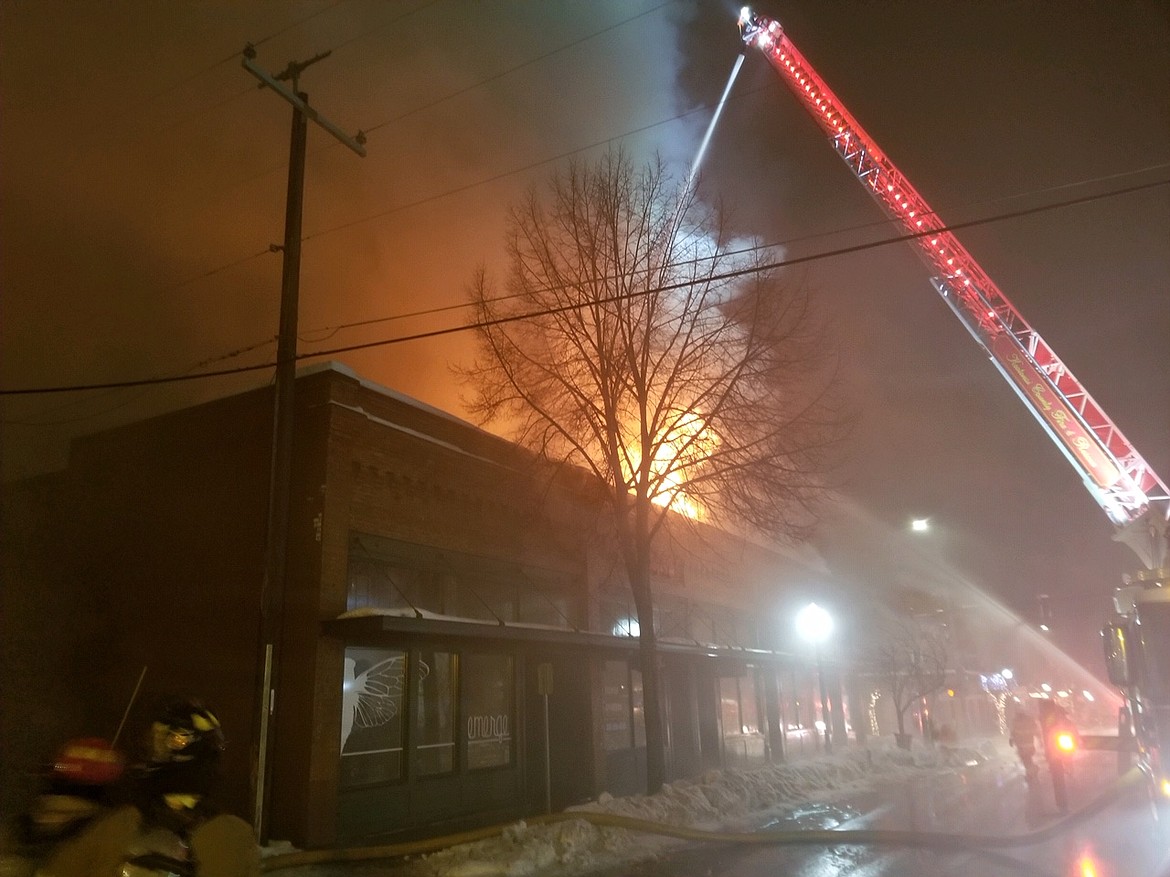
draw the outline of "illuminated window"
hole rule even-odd
[[[615,600],[600,600],[598,604],[599,630],[612,636],[624,637],[637,636],[640,630],[637,619],[636,613],[632,604]]]

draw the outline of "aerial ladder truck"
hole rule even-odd
[[[1102,629],[1109,680],[1122,689],[1127,704],[1119,724],[1118,748],[1135,748],[1155,799],[1170,805],[1170,576],[1167,535],[1170,512],[1170,491],[1063,362],[1015,308],[935,212],[861,126],[793,44],[777,21],[753,14],[746,6],[738,19],[743,42],[760,50],[824,133],[852,173],[900,229],[930,270],[933,286],[1078,473],[1085,486],[1115,527],[1115,539],[1131,547],[1144,565],[1113,592],[1117,617]]]

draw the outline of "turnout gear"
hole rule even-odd
[[[1015,748],[1024,768],[1026,781],[1030,786],[1036,781],[1038,774],[1038,768],[1034,760],[1036,751],[1035,740],[1039,730],[1036,720],[1028,713],[1022,710],[1014,716],[1011,728],[1009,741],[1011,746]]]

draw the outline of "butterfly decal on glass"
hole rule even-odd
[[[364,729],[382,726],[394,719],[400,713],[405,679],[405,655],[399,654],[372,664],[360,673],[356,673],[357,661],[347,656],[344,660],[341,748],[342,752],[354,728]],[[429,676],[430,668],[425,662],[418,661],[418,672],[420,681]]]

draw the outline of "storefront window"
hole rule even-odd
[[[740,722],[738,680],[733,677],[721,677],[719,681],[721,716],[724,736],[727,737],[740,734]]]
[[[720,678],[720,686],[725,734],[736,734],[753,735],[761,733],[758,702],[754,675],[749,673],[737,678],[727,677]]]
[[[608,750],[625,749],[631,746],[630,696],[627,664],[622,661],[606,661],[604,669],[603,711],[604,723],[604,748]]]
[[[419,652],[416,680],[417,685],[414,698],[413,739],[415,770],[420,776],[450,773],[455,769],[455,656],[448,652],[423,650]]]
[[[487,654],[465,654],[461,659],[464,722],[467,745],[467,768],[472,769],[505,766],[512,763],[512,732],[514,708],[513,660],[511,656]]]
[[[343,788],[395,780],[402,777],[403,726],[402,711],[406,664],[406,653],[401,651],[350,647],[345,650],[342,703],[341,756],[341,784]]]
[[[646,746],[642,675],[640,670],[631,669],[630,673],[631,681],[631,709],[633,720],[634,742],[635,747]]]
[[[728,766],[746,766],[764,758],[766,753],[764,736],[761,729],[759,709],[755,676],[750,672],[738,677],[719,677],[719,689],[724,751]]]
[[[741,698],[744,733],[758,734],[763,732],[756,686],[754,676],[748,675],[741,678]]]
[[[632,746],[645,746],[645,728],[641,671],[631,669],[626,661],[606,661],[604,669],[603,712],[604,729],[603,744],[606,750],[628,749]]]

